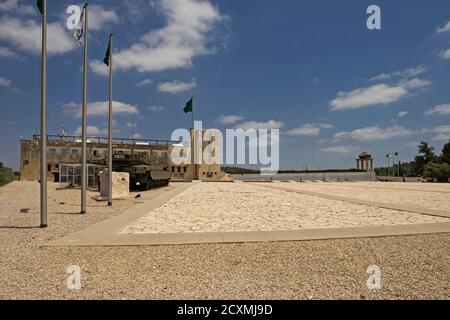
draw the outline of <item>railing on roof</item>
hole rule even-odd
[[[180,141],[165,140],[153,139],[141,139],[119,138],[113,138],[112,140],[113,144],[124,144],[147,145],[155,145],[168,146],[168,145],[180,143]],[[82,137],[78,136],[73,136],[51,135],[47,135],[48,141],[60,141],[77,142],[81,142]],[[108,138],[100,137],[87,137],[87,143],[103,143],[108,144]],[[40,140],[40,135],[33,135],[33,140],[38,141]]]

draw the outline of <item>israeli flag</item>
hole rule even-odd
[[[84,10],[82,10],[82,11],[78,25],[74,30],[73,38],[77,41],[78,46],[82,45],[81,44],[81,38],[83,37],[84,29],[83,31],[84,22],[83,24],[84,14]]]

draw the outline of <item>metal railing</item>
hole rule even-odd
[[[152,139],[116,138],[112,138],[113,144],[126,144],[143,145],[147,145],[168,146],[174,144],[180,143],[180,141]],[[81,142],[81,136],[73,136],[51,135],[47,135],[47,141],[58,141],[77,142]],[[99,143],[108,144],[108,138],[102,137],[87,137],[87,143]],[[40,141],[40,135],[33,135],[33,141]]]

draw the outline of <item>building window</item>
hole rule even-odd
[[[78,149],[72,149],[72,156],[74,157],[78,157],[79,153]]]
[[[93,156],[96,157],[98,156],[98,150],[93,150]]]
[[[48,164],[47,169],[48,172],[51,172],[51,164]]]
[[[54,156],[56,156],[57,152],[57,149],[55,148],[49,148],[49,155]]]
[[[175,167],[172,167],[172,171],[174,174],[175,171]]]
[[[67,153],[67,149],[65,148],[60,148],[59,150],[61,158],[62,157],[66,157]]]
[[[184,167],[184,173],[188,172],[187,171],[187,169],[188,168]]]
[[[22,165],[25,166],[29,165],[29,160],[23,160],[23,161]]]

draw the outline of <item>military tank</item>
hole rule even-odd
[[[137,154],[133,154],[115,153],[113,156],[113,164],[112,162],[113,171],[118,172],[125,172],[129,173],[130,183],[130,190],[137,191],[144,191],[155,188],[166,186],[170,183],[171,172],[169,170],[169,162],[167,158]]]

